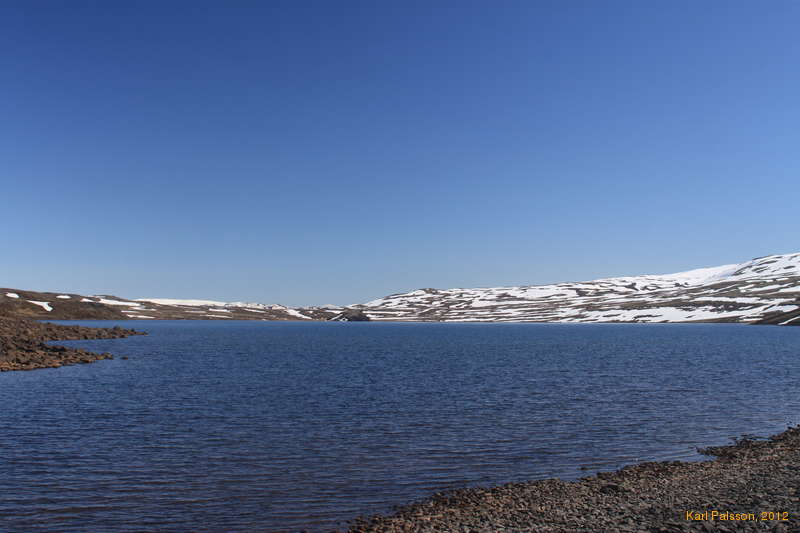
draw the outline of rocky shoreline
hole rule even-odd
[[[67,365],[89,363],[98,360],[114,358],[110,353],[96,353],[85,350],[45,344],[47,341],[120,338],[145,333],[119,327],[107,328],[94,328],[72,325],[59,325],[48,323],[43,323],[28,319],[9,317],[0,317],[0,371],[29,370],[44,368],[55,368]]]
[[[421,502],[398,508],[392,515],[357,519],[350,524],[349,533],[398,532],[534,532],[539,533],[638,532],[714,532],[753,531],[800,532],[800,425],[765,440],[743,440],[731,446],[707,448],[701,453],[716,456],[716,460],[703,462],[648,462],[626,467],[616,472],[605,472],[573,482],[552,479],[522,483],[513,483],[491,488],[473,488],[441,493]]]

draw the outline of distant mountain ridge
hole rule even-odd
[[[400,294],[395,294],[352,307],[360,309],[372,320],[487,322],[737,322],[800,325],[800,253],[761,257],[743,263],[691,270],[674,274],[629,276],[559,284],[463,289],[422,289]]]
[[[800,325],[800,252],[757,258],[747,262],[693,270],[672,274],[631,276],[599,279],[593,281],[507,287],[436,289],[429,288],[391,295],[362,304],[340,307],[331,305],[297,308],[274,304],[188,299],[153,298],[132,300],[106,295],[83,295],[67,293],[40,292],[0,288],[0,316],[8,316],[58,320],[97,319],[326,320],[346,320],[480,322],[735,322],[789,325]]]
[[[225,302],[210,300],[185,300],[160,298],[131,300],[109,295],[85,295],[66,293],[40,292],[14,289],[0,289],[0,316],[7,316],[57,320],[102,319],[172,319],[245,320],[327,320],[335,317],[344,309],[327,306],[323,308],[311,307],[294,309],[282,305],[239,302]]]

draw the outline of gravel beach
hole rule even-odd
[[[504,485],[492,488],[475,488],[437,494],[427,500],[399,508],[393,515],[357,519],[350,524],[349,533],[386,532],[533,532],[544,533],[613,532],[755,531],[800,532],[800,425],[765,440],[743,440],[734,445],[701,450],[706,454],[716,456],[714,460],[702,462],[650,462],[629,466],[615,472],[602,473],[573,482],[554,479]]]

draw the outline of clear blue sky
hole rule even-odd
[[[24,1],[0,3],[0,286],[139,297],[185,297],[305,304],[349,304],[415,288],[544,283],[640,273],[659,273],[746,260],[755,256],[800,250],[796,217],[800,203],[800,3],[785,1],[467,1],[105,2]]]

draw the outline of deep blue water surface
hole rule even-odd
[[[151,333],[146,337],[62,343],[116,354],[116,359],[72,367],[0,374],[0,531],[330,531],[358,515],[383,511],[444,489],[557,476],[569,479],[647,459],[697,459],[696,446],[729,443],[731,436],[775,433],[800,420],[800,328],[729,325],[633,325],[455,324],[141,321],[133,322],[80,322],[89,325],[136,327]]]

